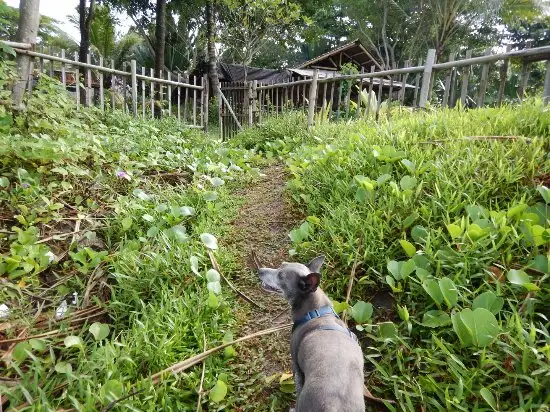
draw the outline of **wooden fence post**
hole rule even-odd
[[[80,107],[80,73],[79,66],[75,64],[75,89],[76,101],[77,111]],[[76,51],[74,54],[74,58],[75,62],[78,62],[78,54]]]
[[[203,89],[201,93],[203,102],[202,106],[203,128],[206,133],[208,130],[208,126],[209,96],[209,80],[208,75],[204,75],[203,78],[202,83]]]
[[[500,82],[498,96],[497,100],[497,104],[499,107],[502,103],[502,102],[504,95],[507,77],[509,64],[509,60],[507,57],[503,62],[500,68]],[[506,53],[510,52],[511,48],[511,45],[507,45],[506,48]]]
[[[462,107],[465,107],[468,91],[469,75],[470,77],[471,66],[468,66],[464,68],[464,72],[462,81],[461,94],[460,102]],[[471,59],[472,55],[472,51],[467,49],[466,54],[466,60]]]
[[[66,74],[65,63],[62,63],[61,68],[61,76],[64,87],[66,87]],[[62,49],[61,52],[61,56],[64,60],[65,58],[65,49]]]
[[[480,81],[479,94],[478,98],[477,107],[481,107],[484,105],[486,90],[488,81],[489,67],[490,69],[489,63],[483,65],[482,72],[481,80]],[[485,55],[487,56],[491,54],[491,49],[489,48],[485,50]]]
[[[151,118],[154,119],[155,117],[155,87],[153,79],[155,76],[155,72],[153,68],[151,68],[150,71],[151,82],[150,85],[150,94],[151,114]]]
[[[177,88],[177,114],[178,124],[182,125],[181,124],[181,88],[179,85]],[[181,75],[182,74],[178,72],[177,77],[177,82],[180,83],[182,82]]]
[[[252,124],[254,124],[257,110],[258,95],[258,91],[257,89],[258,85],[258,81],[254,79],[252,87],[252,105],[251,103],[252,109]]]
[[[449,98],[451,94],[450,92],[452,76],[455,69],[456,68],[450,68],[449,72],[445,81],[445,87],[442,105],[444,107],[449,107]],[[453,62],[455,60],[456,56],[456,52],[454,52],[450,54],[449,58],[449,62]]]
[[[317,91],[318,77],[319,69],[314,69],[313,77],[311,81],[308,106],[308,129],[310,129],[313,125],[314,116],[315,112],[317,96]]]
[[[520,101],[525,97],[525,93],[527,89],[529,77],[529,72],[528,70],[529,64],[525,58],[524,58],[522,62],[522,69],[519,82],[518,94]],[[530,49],[532,46],[532,41],[528,40],[526,45],[526,49]]]
[[[248,125],[252,127],[253,121],[253,99],[254,101],[253,94],[253,82],[249,80],[248,85]]]
[[[547,60],[546,65],[546,71],[544,85],[543,95],[543,99],[544,105],[546,105],[550,104],[550,60]]]
[[[111,108],[114,113],[116,106],[116,98],[115,94],[116,84],[116,76],[112,73],[111,80],[110,90],[111,92]],[[114,71],[115,65],[114,61],[112,58],[111,61],[111,69],[113,69]]]
[[[413,100],[413,106],[417,106],[418,102],[419,89],[420,85],[420,72],[416,72],[415,77],[415,86]],[[422,66],[423,59],[421,57],[418,61],[418,67]]]
[[[86,86],[85,88],[86,92],[85,101],[86,107],[91,107],[92,80],[91,69],[87,67],[86,72]],[[91,55],[89,52],[87,55],[87,64],[91,65]]]
[[[432,76],[432,67],[435,61],[435,57],[436,51],[435,49],[429,49],[427,56],[426,61],[424,68],[424,72],[420,94],[420,98],[419,107],[422,108],[426,108],[428,102],[430,97],[429,95],[431,87],[430,88]]]
[[[146,115],[146,87],[145,80],[142,79],[141,83],[142,101],[142,118],[145,119]],[[146,71],[145,67],[142,66],[141,71],[142,76],[146,76]]]
[[[103,112],[104,110],[104,87],[103,83],[104,79],[104,75],[102,70],[100,70],[99,73],[99,87],[100,107]],[[103,58],[104,57],[100,56],[99,61],[99,66],[103,67]]]
[[[131,79],[132,101],[132,112],[134,117],[137,117],[138,112],[137,109],[138,109],[137,102],[138,97],[137,92],[137,71],[136,60],[132,59],[134,60],[131,60]]]

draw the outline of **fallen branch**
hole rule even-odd
[[[221,272],[219,265],[213,253],[209,249],[208,253],[212,264],[214,268],[220,275],[233,291],[243,298],[245,300],[260,309],[265,310],[265,308],[261,305],[257,303],[245,294],[237,289]]]
[[[78,326],[71,326],[64,330],[59,329],[52,331],[40,334],[18,338],[0,341],[0,345],[7,345],[20,342],[27,341],[31,339],[37,339],[47,337],[53,338],[54,337],[58,337],[66,335],[70,332],[80,327]]]
[[[358,245],[355,259],[350,273],[347,290],[346,296],[345,303],[348,304],[350,299],[356,272],[357,268],[359,265],[359,256],[362,244],[362,236],[359,241],[359,245]],[[347,326],[347,311],[343,311],[342,320]]]
[[[40,240],[35,243],[38,244],[39,244],[47,242],[53,240],[63,240],[63,239],[72,235],[74,235],[80,232],[80,230],[76,230],[78,231],[73,231],[71,232],[58,234],[50,236],[46,238]]]
[[[262,266],[257,256],[255,251],[253,249],[252,253],[252,257],[257,270],[259,270]]]
[[[203,384],[205,375],[205,371],[206,363],[202,361],[202,371],[200,383],[198,393],[198,398],[196,412],[200,412],[201,408],[201,403]],[[205,335],[203,330],[203,351],[206,351],[206,346],[207,344]]]
[[[157,384],[161,382],[168,373],[175,375],[180,373],[201,362],[213,354],[229,346],[257,337],[273,333],[282,330],[290,328],[293,324],[287,324],[266,329],[237,339],[208,350],[202,353],[175,364],[149,377],[154,384]]]
[[[391,400],[384,399],[378,398],[372,395],[372,394],[366,386],[364,384],[363,395],[364,397],[368,399],[379,403],[383,403],[387,402],[391,404],[395,404],[395,401]]]

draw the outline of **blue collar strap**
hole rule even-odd
[[[304,324],[313,319],[324,316],[328,315],[332,315],[338,318],[339,317],[331,305],[327,305],[309,312],[303,317],[299,320],[295,321],[293,326],[292,331],[296,330],[300,326]]]

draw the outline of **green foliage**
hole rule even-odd
[[[95,109],[76,110],[72,99],[56,81],[43,77],[27,103],[27,111],[14,116],[13,121],[0,132],[0,201],[3,207],[0,223],[0,302],[8,304],[15,327],[4,332],[7,338],[16,338],[24,325],[31,335],[45,330],[35,326],[36,296],[49,303],[42,313],[54,317],[57,305],[64,301],[67,308],[64,319],[59,316],[53,328],[64,330],[70,325],[68,318],[84,299],[103,307],[109,314],[100,320],[96,318],[60,338],[47,337],[17,344],[3,371],[4,377],[17,379],[18,383],[1,392],[12,408],[31,400],[36,408],[47,410],[75,408],[81,410],[95,410],[128,393],[132,384],[175,363],[204,350],[203,331],[209,347],[222,343],[234,326],[233,305],[229,289],[222,287],[220,274],[210,267],[207,251],[214,253],[225,273],[230,274],[235,263],[221,239],[236,211],[237,201],[229,193],[232,188],[258,175],[254,167],[258,157],[253,152],[221,143],[197,130],[182,130],[173,119],[146,121],[131,118],[121,113],[103,113]],[[200,371],[191,370],[177,379],[179,384],[155,387],[143,382],[144,394],[122,401],[126,407],[140,410],[159,409],[187,410],[196,407],[196,393],[181,389],[199,387]],[[210,357],[203,387],[212,389],[220,379],[230,394],[232,375],[220,378],[228,370],[227,363],[237,353],[231,347],[224,355]],[[240,405],[237,399],[218,394],[211,402],[233,408]],[[0,64],[2,76],[8,68],[3,60]],[[62,394],[55,388],[68,384]],[[76,291],[76,306],[69,298]]]
[[[314,127],[305,145],[297,148],[292,140],[278,153],[284,153],[292,178],[288,184],[291,196],[304,215],[317,216],[323,224],[315,226],[314,235],[296,239],[291,247],[301,261],[323,252],[331,264],[324,276],[324,289],[338,301],[346,295],[346,274],[357,255],[364,272],[354,287],[352,295],[359,302],[351,310],[353,320],[369,323],[356,328],[367,339],[379,340],[379,344],[365,347],[366,361],[374,366],[369,379],[377,379],[372,392],[383,398],[394,399],[402,410],[431,409],[471,410],[477,405],[502,410],[541,407],[547,400],[541,389],[550,385],[548,363],[549,322],[543,314],[547,312],[550,295],[547,250],[550,243],[550,210],[545,200],[546,190],[537,184],[550,170],[547,148],[550,118],[539,100],[531,100],[520,106],[473,110],[442,110],[392,116],[391,122],[356,122],[345,127],[330,124]],[[380,293],[393,295],[390,314],[375,305],[371,314],[361,309],[366,301],[374,302]],[[471,135],[524,136],[531,141],[473,141],[463,138]]]

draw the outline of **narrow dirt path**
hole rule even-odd
[[[284,166],[276,164],[268,167],[262,171],[265,175],[260,181],[242,190],[239,194],[244,197],[245,202],[233,224],[233,230],[228,240],[240,257],[239,266],[243,269],[232,277],[236,287],[264,307],[264,311],[242,302],[236,315],[240,322],[238,335],[241,336],[280,324],[291,322],[290,311],[286,302],[280,297],[266,292],[260,287],[252,255],[254,251],[263,265],[275,267],[288,258],[289,242],[288,231],[297,224],[298,219],[284,195],[285,177]],[[282,393],[279,389],[279,380],[281,373],[291,373],[291,362],[289,350],[290,330],[255,339],[238,348],[238,358],[233,367],[234,372],[238,377],[237,389],[242,400],[241,410],[283,410],[291,404],[293,396]]]

